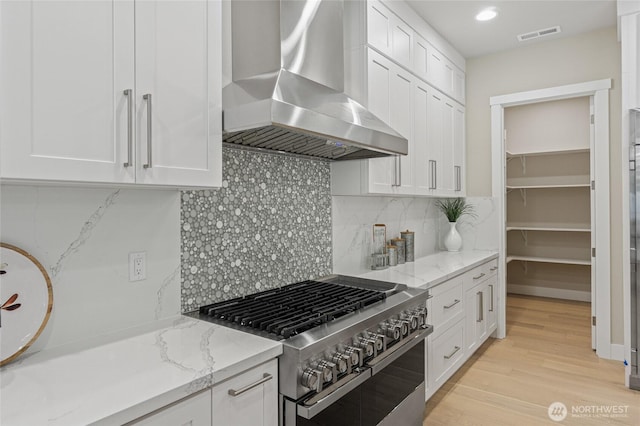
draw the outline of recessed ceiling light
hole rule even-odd
[[[475,19],[479,21],[487,21],[495,18],[498,14],[496,8],[492,7],[481,10],[475,17]]]

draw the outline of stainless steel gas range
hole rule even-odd
[[[199,318],[282,341],[284,349],[279,361],[280,422],[282,426],[305,425],[421,425],[424,405],[424,346],[426,336],[434,330],[427,322],[426,300],[429,296],[426,290],[411,289],[403,285],[346,276],[334,275],[317,280],[301,282],[240,298],[200,307]]]

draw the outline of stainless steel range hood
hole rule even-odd
[[[223,102],[224,142],[336,160],[345,160],[377,157],[396,154],[407,154],[408,146],[407,140],[355,101],[344,94],[343,4],[341,0],[300,0],[278,1],[267,0],[247,1],[231,1],[232,31],[232,83],[223,89]]]

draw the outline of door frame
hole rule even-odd
[[[599,80],[490,97],[491,115],[492,178],[492,195],[497,201],[499,232],[498,306],[500,306],[496,336],[503,339],[506,335],[506,195],[505,189],[506,179],[506,153],[504,137],[504,108],[513,106],[581,97],[593,97],[593,144],[598,155],[591,154],[595,159],[595,169],[591,171],[597,190],[593,192],[595,210],[592,214],[592,222],[595,234],[596,257],[592,257],[592,268],[595,268],[595,291],[591,295],[592,308],[595,305],[595,315],[597,319],[595,327],[595,349],[598,357],[612,359],[612,354],[610,334],[611,313],[610,298],[610,256],[609,145],[609,91],[611,87],[611,79]]]

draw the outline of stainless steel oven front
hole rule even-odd
[[[382,352],[387,356],[374,358],[354,370],[355,377],[347,383],[327,388],[310,398],[303,398],[296,401],[281,394],[281,425],[286,426],[305,426],[309,425],[320,426],[372,426],[377,425],[402,426],[422,425],[425,389],[425,337],[433,331],[432,326],[425,324],[408,336],[402,344]]]

